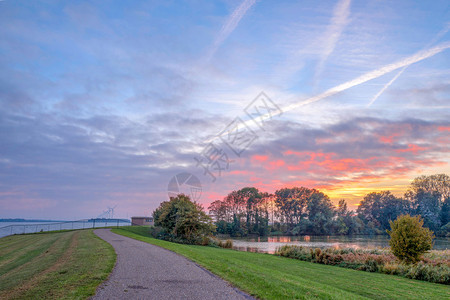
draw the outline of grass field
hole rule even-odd
[[[154,239],[148,236],[148,228],[142,227],[130,227],[119,229],[113,229],[113,232],[166,248],[182,255],[192,260],[241,289],[256,297],[266,299],[310,299],[314,298],[329,299],[361,299],[365,298],[388,299],[450,299],[450,287],[445,285],[413,280],[391,275],[365,272],[295,260],[267,254],[241,252],[233,250],[200,246],[182,245]]]
[[[114,265],[116,257],[114,250],[110,245],[94,235],[92,230],[78,230],[73,231],[20,235],[5,237],[0,239],[0,299],[84,299],[94,294],[97,286],[107,278]]]

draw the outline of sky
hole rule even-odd
[[[449,1],[385,1],[381,0],[295,1],[242,0],[206,1],[74,1],[2,0],[0,4],[0,218],[37,218],[74,220],[100,216],[109,207],[115,207],[114,217],[127,218],[138,215],[150,215],[161,202],[168,200],[168,193],[185,192],[206,208],[210,202],[224,197],[231,191],[251,185],[271,194],[282,187],[304,186],[328,193],[333,203],[345,198],[353,210],[368,192],[390,190],[400,197],[416,176],[450,172],[450,5]]]

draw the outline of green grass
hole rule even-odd
[[[96,287],[107,278],[115,263],[116,256],[113,247],[94,235],[92,228],[87,230],[66,231],[47,233],[21,235],[5,237],[0,239],[0,299],[84,299],[95,294]]]
[[[112,229],[113,232],[165,248],[180,254],[190,259],[244,291],[258,298],[267,299],[311,299],[315,298],[328,299],[361,299],[365,298],[380,299],[450,299],[450,286],[402,278],[397,276],[365,272],[295,260],[267,254],[243,252],[228,249],[178,244],[160,240],[149,237],[148,228],[142,227],[128,227],[119,229]]]

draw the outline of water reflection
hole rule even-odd
[[[233,248],[240,251],[268,253],[273,254],[277,248],[283,245],[294,245],[318,248],[353,248],[357,249],[362,248],[385,248],[389,247],[388,240],[390,239],[386,236],[274,236],[270,237],[260,237],[238,238],[233,238]],[[450,238],[435,238],[433,250],[441,250],[450,249]]]

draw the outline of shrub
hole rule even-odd
[[[380,268],[381,273],[387,274],[396,275],[399,273],[399,264],[397,263],[391,263],[387,262],[389,263],[385,263],[381,269]]]
[[[224,242],[220,240],[218,240],[217,246],[224,248],[229,248],[230,250],[233,246],[233,244],[232,240],[229,239]]]
[[[233,247],[233,243],[232,240],[228,239],[228,241],[227,239],[223,246],[223,248],[231,248]]]
[[[276,249],[275,255],[277,255],[292,258],[301,260],[306,261],[312,261],[313,257],[313,251],[311,248],[307,248],[299,246],[284,245]]]
[[[210,238],[209,236],[209,241],[208,246],[214,247],[216,248],[221,247],[218,245],[222,242],[217,238],[212,236]]]
[[[201,243],[199,243],[203,246],[208,246],[210,243],[210,238],[207,236],[203,236],[201,239]]]
[[[181,194],[176,197],[171,197],[169,201],[162,202],[160,206],[154,211],[153,216],[155,221],[155,225],[162,228],[160,232],[157,233],[158,237],[172,241],[181,243],[196,244],[202,244],[206,241],[203,237],[210,236],[215,229],[211,218],[205,213],[200,205],[190,200],[188,196]]]
[[[450,284],[450,265],[449,258],[450,250],[438,251],[434,251],[427,253],[423,261],[416,264],[408,264],[400,263],[396,257],[387,250],[381,249],[339,249],[329,248],[325,249],[313,248],[291,245],[287,245],[277,248],[275,255],[311,262],[338,266],[357,270],[382,273],[396,275],[413,279],[428,281],[437,283]]]
[[[391,238],[389,244],[394,255],[401,260],[407,263],[414,263],[420,260],[423,254],[431,249],[433,244],[433,233],[427,228],[423,228],[423,221],[419,216],[401,215],[394,222],[390,221],[391,231],[387,230],[387,231]]]

